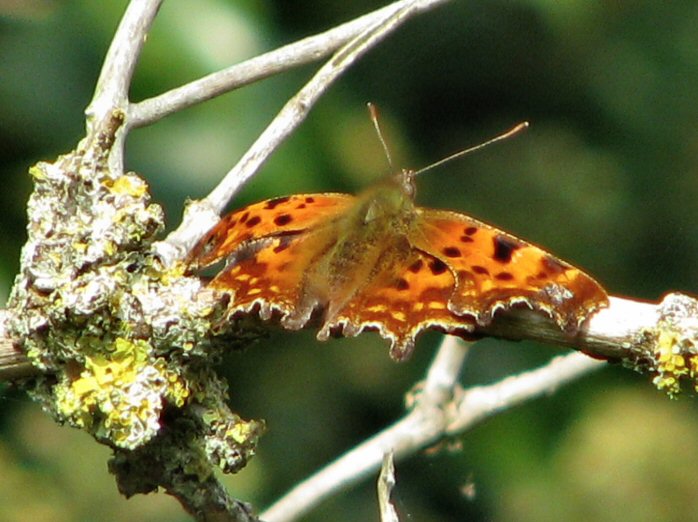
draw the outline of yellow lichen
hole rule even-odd
[[[47,179],[47,177],[43,169],[40,167],[41,163],[33,166],[29,168],[29,175],[33,178],[35,182],[39,182],[43,181]]]
[[[663,330],[659,332],[655,347],[656,375],[652,381],[658,389],[665,391],[672,397],[680,392],[680,378],[689,374],[689,369],[686,364],[686,358],[681,354],[680,339],[676,334],[670,331]]]
[[[151,439],[159,429],[159,420],[165,399],[179,407],[184,406],[191,393],[185,379],[169,368],[163,358],[152,359],[150,346],[144,341],[119,338],[113,344],[109,354],[97,354],[86,357],[84,368],[77,379],[62,381],[57,387],[56,392],[58,398],[59,412],[77,426],[87,428],[91,427],[121,447],[132,448],[139,446]],[[95,419],[102,424],[94,427]]]
[[[258,429],[257,424],[253,423],[246,422],[240,421],[233,426],[226,434],[228,436],[232,438],[235,442],[239,444],[243,444],[248,443],[250,438]]]
[[[694,386],[694,390],[698,393],[698,355],[694,354],[688,355],[688,365],[687,363],[690,378],[693,380]]]
[[[131,175],[123,175],[114,180],[109,179],[105,183],[114,194],[127,195],[132,197],[139,198],[146,194],[148,189],[147,185],[138,177]]]

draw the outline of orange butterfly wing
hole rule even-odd
[[[547,314],[564,330],[573,333],[588,315],[608,303],[607,295],[598,283],[578,269],[556,258],[542,249],[460,213],[416,208],[417,219],[408,238],[412,253],[369,282],[335,313],[331,314],[317,336],[325,340],[332,332],[354,337],[366,329],[376,330],[391,343],[391,357],[402,361],[412,353],[417,333],[428,328],[463,336],[474,330],[475,324],[486,325],[491,321],[496,311],[524,305]]]
[[[471,315],[481,324],[486,325],[498,309],[505,309],[517,304],[523,304],[547,314],[565,331],[574,332],[589,314],[607,305],[608,299],[605,290],[588,275],[540,248],[465,215],[454,212],[418,208],[417,213],[420,217],[420,225],[410,239],[415,247],[439,259],[447,266],[456,279],[454,291],[448,302],[448,309],[458,316]]]
[[[458,317],[448,310],[447,306],[455,286],[455,279],[446,266],[439,260],[414,249],[405,259],[371,281],[357,293],[334,314],[328,317],[318,335],[321,340],[327,339],[331,333],[341,333],[346,336],[355,336],[365,330],[376,330],[391,343],[390,354],[396,360],[405,360],[414,349],[415,338],[420,331],[431,328],[447,333],[463,336],[474,329],[474,319]]]
[[[321,244],[328,239],[313,232],[317,229],[321,230],[336,217],[341,215],[355,202],[355,197],[344,194],[307,194],[277,198],[250,205],[227,215],[199,242],[189,256],[189,264],[194,268],[203,268],[224,259],[228,260],[228,265],[209,283],[210,287],[233,293],[228,313],[248,312],[258,305],[261,319],[269,319],[274,311],[280,311],[284,327],[298,329],[305,325],[317,302],[304,298],[303,285],[307,268],[316,252],[322,252],[326,245]]]
[[[194,269],[209,266],[229,256],[240,248],[243,244],[256,241],[266,237],[279,236],[300,232],[341,214],[353,204],[355,197],[347,194],[323,193],[321,194],[303,194],[274,198],[250,205],[225,215],[197,244],[190,253],[187,262]]]

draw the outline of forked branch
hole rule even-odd
[[[542,368],[504,379],[498,383],[463,390],[457,383],[468,348],[454,337],[447,337],[441,345],[423,383],[419,386],[410,411],[396,423],[359,445],[296,486],[259,516],[266,522],[289,522],[297,519],[331,496],[374,474],[380,468],[385,454],[393,452],[397,461],[424,450],[447,437],[459,436],[483,420],[514,406],[548,393],[592,371],[603,367],[603,363],[576,353],[556,358]]]

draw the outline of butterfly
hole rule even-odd
[[[366,330],[374,330],[390,342],[390,356],[401,362],[412,354],[417,334],[428,328],[468,338],[477,326],[489,325],[496,313],[522,305],[547,315],[563,330],[573,335],[588,316],[608,303],[607,293],[593,278],[542,249],[494,227],[457,212],[415,206],[414,171],[402,170],[356,196],[338,193],[301,194],[275,198],[256,203],[230,213],[214,226],[192,250],[187,261],[192,269],[200,269],[225,260],[227,264],[207,286],[231,296],[226,313],[228,318],[255,313],[263,320],[278,318],[282,327],[296,331],[320,319],[317,338],[324,341],[332,335],[355,336]]]

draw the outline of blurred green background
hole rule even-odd
[[[521,136],[445,166],[419,179],[419,204],[464,211],[541,245],[595,275],[612,294],[655,300],[669,290],[695,291],[698,284],[698,235],[692,233],[698,188],[698,2],[610,1],[457,1],[411,21],[346,75],[313,111],[307,121],[239,195],[234,206],[287,193],[359,190],[385,172],[385,158],[368,119],[365,101],[378,103],[397,165],[418,168],[528,119],[533,127]],[[689,464],[698,460],[698,410],[692,393],[672,402],[651,387],[648,377],[611,366],[552,395],[498,416],[461,437],[459,451],[419,455],[397,465],[397,502],[404,521],[698,520],[698,487]],[[441,336],[424,334],[412,361],[398,366],[390,361],[385,344],[372,334],[319,344],[310,332],[279,334],[227,359],[233,409],[248,417],[266,418],[269,428],[251,465],[227,481],[235,495],[261,508],[326,463],[402,415],[404,393],[422,377]],[[31,189],[27,167],[72,149],[83,134],[83,113],[125,1],[0,1],[0,209],[0,301],[7,297],[25,234],[24,206]],[[58,427],[22,394],[4,387],[0,401],[0,521],[188,520],[175,501],[162,494],[123,500],[106,469],[108,451],[77,430]],[[140,100],[295,39],[324,30],[381,5],[376,2],[241,2],[218,0],[170,0],[164,4],[147,43],[131,90],[132,100]],[[185,198],[202,198],[235,162],[290,95],[313,73],[317,64],[245,88],[130,134],[126,165],[150,181],[154,198],[165,206],[170,227],[177,226]],[[487,383],[541,364],[560,351],[535,344],[486,341],[475,347],[464,377],[465,383]],[[378,519],[373,480],[329,500],[304,520],[339,522]],[[475,485],[474,499],[461,490],[467,485]]]

